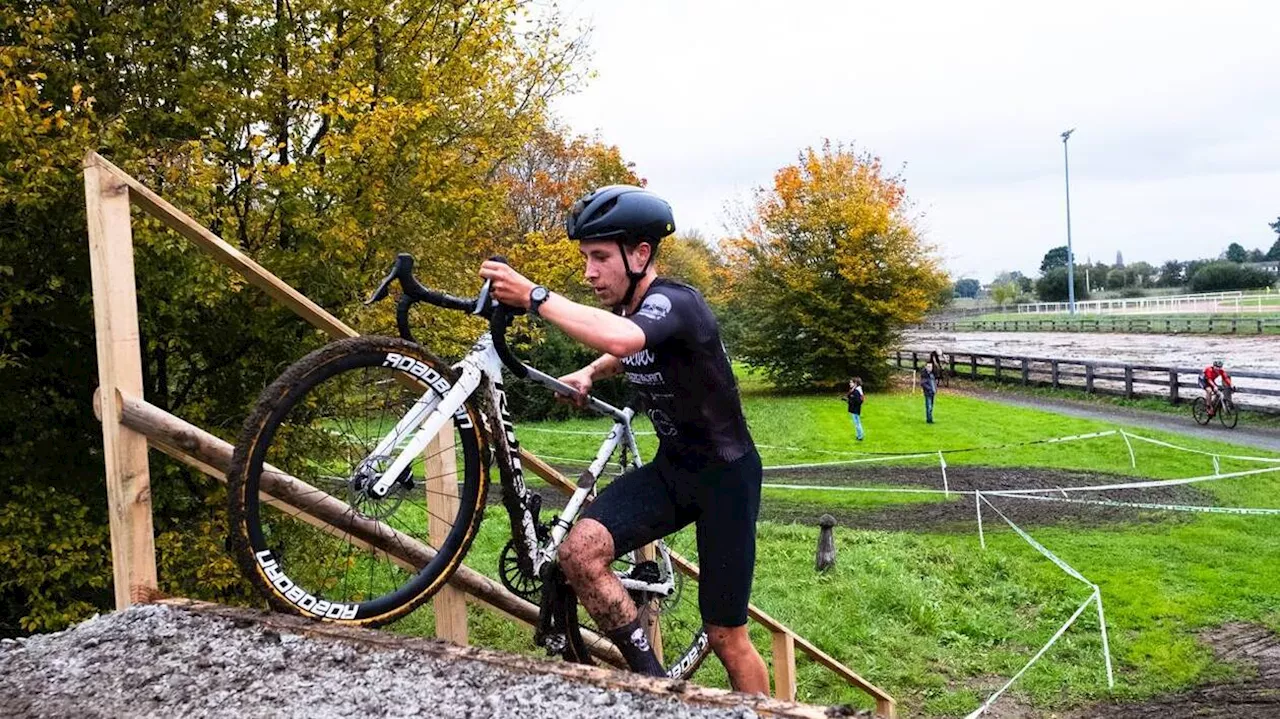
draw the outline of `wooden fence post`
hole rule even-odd
[[[1126,365],[1124,369],[1125,397],[1131,400],[1134,396],[1133,391],[1133,367]]]
[[[918,370],[918,354],[916,351],[912,351],[911,355],[912,365],[912,370]]]
[[[1025,357],[1021,359],[1021,379],[1023,385],[1029,385],[1029,366],[1028,361]]]
[[[955,354],[953,353],[948,355],[949,367],[950,368],[951,376],[956,376],[956,363]]]
[[[1086,393],[1092,394],[1094,391],[1094,365],[1090,363],[1085,363],[1085,385]]]
[[[1179,376],[1177,371],[1171,369],[1169,372],[1169,384],[1170,400],[1171,404],[1178,404],[1179,400],[1179,393],[1180,389],[1179,382]]]
[[[781,700],[794,701],[796,696],[795,645],[794,638],[790,633],[776,631],[772,633],[772,657],[774,673],[774,697]]]
[[[431,542],[437,548],[442,546],[452,528],[451,519],[457,516],[460,505],[454,435],[452,423],[448,421],[431,441],[424,453],[425,490],[428,512],[428,525]],[[465,593],[459,589],[447,585],[440,588],[432,599],[435,617],[436,637],[463,646],[468,644],[468,624]]]
[[[974,380],[978,379],[978,359],[977,355],[970,354],[971,372],[971,378]]]
[[[1001,358],[998,356],[994,358],[994,368],[995,378],[998,383],[1002,378],[1002,363]]]
[[[1051,360],[1051,381],[1052,387],[1056,389],[1060,387],[1059,380],[1059,362],[1056,360]]]
[[[86,155],[84,175],[91,272],[94,301],[95,336],[99,376],[107,496],[116,607],[122,609],[143,600],[158,588],[146,437],[121,424],[123,398],[143,399],[143,388],[128,186],[96,163],[96,155]]]

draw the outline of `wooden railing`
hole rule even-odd
[[[923,330],[963,332],[974,331],[1004,331],[1021,332],[1034,331],[1151,333],[1172,334],[1280,334],[1280,317],[1210,317],[1168,318],[1084,317],[1067,318],[964,320],[947,319],[929,320],[918,326]]]
[[[115,597],[118,610],[158,594],[147,449],[148,445],[216,478],[224,480],[232,449],[230,444],[144,401],[130,210],[131,203],[150,214],[334,339],[355,336],[357,332],[98,154],[90,151],[83,160],[99,374],[95,404],[103,429]],[[450,587],[433,597],[438,636],[465,645],[467,599],[508,618],[536,626],[539,609],[480,573],[462,565],[449,581]],[[877,717],[895,717],[896,705],[891,696],[751,604],[749,615],[768,629],[773,639],[774,694],[780,699],[795,700],[795,647],[874,699]],[[305,513],[304,520],[329,531],[352,533],[412,571],[435,553],[433,549],[375,521],[354,529],[338,517],[308,504],[306,513],[291,503],[293,478],[278,472],[266,490],[266,501]],[[575,484],[538,458],[521,449],[522,464],[559,489],[572,494]],[[618,667],[623,662],[612,644],[591,637],[597,657]],[[675,557],[680,570],[696,581],[699,567],[681,557]]]
[[[1182,389],[1200,390],[1196,380],[1203,368],[1160,366],[1103,361],[955,352],[942,353],[943,363],[952,376],[966,378],[1084,390],[1089,393],[1117,394],[1131,399],[1140,396],[1159,396],[1177,404],[1183,397]],[[1271,412],[1280,411],[1280,403],[1252,403],[1248,397],[1280,397],[1280,372],[1230,371],[1234,389],[1233,399],[1239,407]],[[931,354],[923,350],[898,350],[891,354],[891,361],[899,368],[919,369]],[[1267,387],[1256,381],[1266,381]]]

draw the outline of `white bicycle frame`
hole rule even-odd
[[[431,386],[381,440],[359,466],[372,468],[375,462],[394,457],[380,477],[367,491],[376,497],[385,497],[399,478],[407,475],[413,463],[451,419],[467,417],[462,405],[483,385],[487,384],[492,402],[492,416],[501,423],[501,427],[491,427],[496,441],[504,443],[508,450],[512,488],[519,497],[523,515],[520,519],[522,535],[517,542],[532,560],[535,576],[542,576],[543,567],[555,560],[557,551],[580,511],[594,493],[597,481],[618,448],[623,446],[629,452],[634,466],[639,466],[639,453],[631,423],[634,412],[632,408],[619,409],[594,397],[587,397],[587,403],[594,411],[614,419],[614,425],[600,446],[592,463],[580,476],[576,488],[558,517],[552,522],[549,540],[544,546],[539,544],[535,517],[529,508],[515,429],[507,410],[505,395],[501,382],[503,365],[489,333],[485,333],[455,367],[459,377],[452,385],[430,368],[411,357],[388,353],[384,366],[405,370]],[[617,574],[626,589],[668,596],[674,591],[675,579],[668,549],[658,541],[656,557],[662,581],[648,582]],[[529,366],[528,377],[553,391],[568,395],[573,394],[572,388]]]

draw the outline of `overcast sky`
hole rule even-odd
[[[1220,2],[1181,9],[1173,2],[772,2],[567,0],[564,10],[591,25],[594,77],[581,92],[558,103],[557,112],[573,129],[618,145],[654,190],[672,202],[679,229],[697,229],[712,239],[724,236],[725,202],[748,199],[752,188],[771,184],[774,171],[795,161],[799,150],[828,138],[850,142],[881,156],[891,169],[902,168],[927,241],[935,244],[953,276],[986,279],[1007,268],[1035,275],[1045,250],[1066,243],[1062,130],[1077,128],[1070,141],[1072,238],[1076,256],[1112,262],[1119,249],[1128,262],[1217,256],[1231,240],[1266,251],[1276,237],[1266,225],[1280,216],[1280,2]]]

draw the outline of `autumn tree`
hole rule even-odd
[[[797,163],[777,170],[772,187],[760,188],[741,238],[733,245],[730,266],[735,273],[733,311],[742,317],[742,331],[735,350],[745,361],[763,369],[775,383],[792,387],[835,384],[856,373],[873,385],[883,382],[888,370],[884,358],[905,325],[920,321],[946,280],[930,250],[920,239],[911,219],[903,178],[886,172],[878,158],[843,145],[828,142],[801,152]]]
[[[81,159],[89,148],[98,151],[341,318],[368,332],[391,328],[390,308],[360,309],[359,302],[399,250],[418,253],[420,273],[427,282],[458,292],[474,291],[476,266],[506,222],[508,187],[494,180],[546,120],[547,101],[574,83],[581,69],[582,38],[546,7],[512,0],[264,3],[242,0],[160,0],[144,3],[18,2],[0,4],[0,401],[11,410],[0,415],[0,474],[9,482],[0,503],[0,634],[56,629],[111,604],[100,434],[90,404],[96,376]],[[233,437],[248,405],[272,376],[325,338],[153,220],[135,213],[133,224],[146,400],[225,437]],[[246,596],[235,567],[223,551],[223,500],[217,482],[153,455],[152,478],[162,590],[225,601]],[[443,354],[457,351],[476,328],[451,318],[425,318],[422,335]]]

